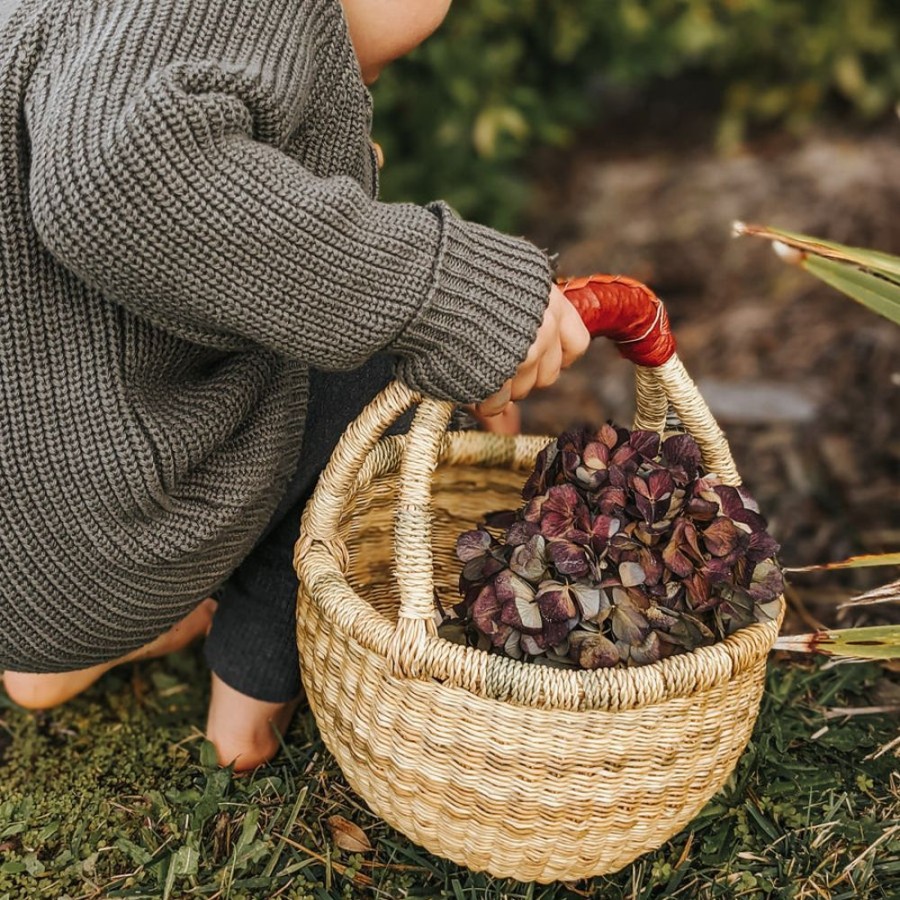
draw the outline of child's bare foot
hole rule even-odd
[[[64,703],[83,691],[113,667],[124,663],[159,657],[183,648],[209,631],[216,604],[211,598],[202,602],[183,619],[166,632],[151,642],[119,658],[87,668],[61,673],[26,673],[6,671],[3,677],[5,688],[11,699],[18,704],[29,709],[46,709]]]
[[[278,735],[285,733],[299,702],[299,698],[285,703],[275,703],[257,700],[241,693],[228,685],[217,676],[212,673],[212,687],[207,726],[207,737],[215,747],[220,765],[234,764],[235,771],[245,771],[253,769],[269,761],[276,753],[280,746]]]

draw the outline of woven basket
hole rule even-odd
[[[519,507],[523,481],[548,438],[445,432],[452,404],[424,399],[395,382],[373,401],[342,437],[306,511],[295,559],[299,579],[298,638],[304,687],[321,733],[351,786],[381,818],[429,851],[470,868],[525,881],[573,880],[617,870],[681,830],[728,778],[752,731],[762,690],[767,657],[780,623],[754,624],[718,644],[643,667],[582,671],[524,663],[441,640],[434,631],[433,589],[448,607],[458,600],[455,538],[490,510]],[[662,431],[669,403],[700,445],[707,468],[732,485],[740,482],[724,437],[676,356],[659,368],[636,367],[638,410],[635,427]],[[413,403],[420,403],[408,436],[379,438],[389,424]]]

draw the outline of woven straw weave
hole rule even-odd
[[[678,832],[725,782],[747,742],[757,714],[768,653],[777,635],[778,623],[754,625],[717,644],[640,668],[580,671],[519,662],[443,641],[434,634],[433,591],[447,607],[458,600],[455,538],[490,510],[519,507],[521,486],[546,438],[443,433],[451,405],[422,400],[409,436],[378,439],[401,410],[422,399],[395,383],[370,405],[343,437],[306,511],[295,560],[299,577],[298,636],[304,686],[322,736],[354,790],[387,822],[430,851],[471,868],[526,881],[572,880],[617,870]],[[740,483],[724,438],[676,357],[659,369],[638,369],[638,427],[662,429],[669,402],[701,445],[706,465],[730,483]]]

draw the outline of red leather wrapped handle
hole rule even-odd
[[[675,343],[664,306],[657,296],[642,283],[624,276],[597,274],[585,277],[573,278],[559,282],[559,287],[580,314],[592,337],[603,336],[615,342],[622,356],[641,366],[657,367],[662,365],[675,354]]]

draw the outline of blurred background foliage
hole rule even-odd
[[[529,192],[522,172],[535,149],[566,146],[579,131],[601,129],[615,111],[639,114],[648,97],[682,83],[685,102],[695,103],[699,83],[719,123],[710,138],[724,153],[738,149],[754,125],[777,125],[795,134],[827,115],[864,122],[888,115],[900,95],[900,4],[895,0],[456,0],[442,28],[413,54],[389,67],[373,90],[376,104],[375,137],[382,144],[388,165],[383,182],[384,199],[423,202],[443,196],[464,215],[507,230],[519,227]]]

